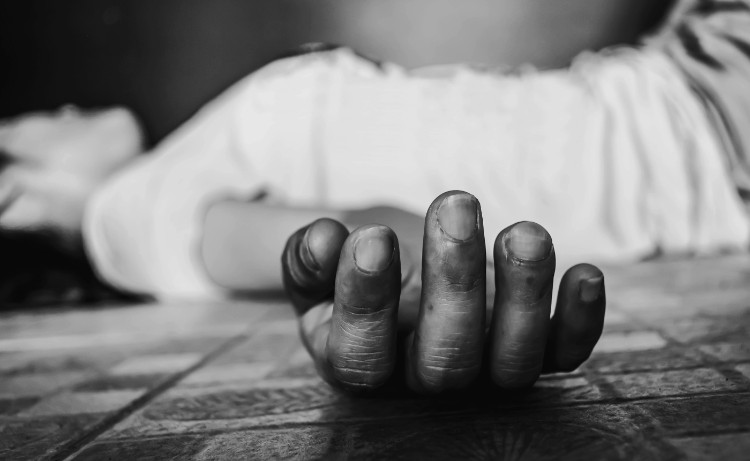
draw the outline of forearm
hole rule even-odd
[[[218,285],[232,291],[278,290],[282,289],[280,256],[287,238],[296,230],[319,218],[328,217],[340,221],[344,213],[328,209],[304,208],[272,205],[258,202],[222,201],[211,206],[206,214],[201,245],[201,253],[206,272],[210,279]]]
[[[422,217],[391,207],[381,207],[356,210],[339,210],[331,208],[296,207],[270,204],[260,202],[220,201],[211,206],[206,214],[201,245],[201,255],[207,275],[216,284],[231,291],[254,291],[277,290],[282,289],[280,256],[288,237],[297,230],[320,218],[326,217],[341,221],[351,230],[364,224],[377,223],[392,227],[399,237],[402,252],[411,255],[420,255],[423,224]]]

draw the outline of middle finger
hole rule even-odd
[[[422,291],[417,326],[407,344],[407,381],[410,387],[418,392],[433,393],[466,387],[476,378],[481,368],[485,323],[486,283],[486,260],[484,235],[480,205],[476,198],[466,192],[452,191],[441,195],[430,205],[425,222],[422,270]]]

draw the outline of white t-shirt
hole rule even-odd
[[[221,296],[204,273],[198,252],[204,212],[210,202],[230,197],[250,199],[265,191],[267,200],[284,204],[353,208],[387,204],[423,214],[433,199],[445,190],[460,189],[474,194],[482,204],[487,239],[514,221],[533,220],[545,226],[554,238],[557,254],[566,259],[633,260],[656,252],[708,252],[746,247],[750,233],[748,218],[732,182],[720,144],[703,107],[671,60],[659,51],[626,49],[580,56],[570,69],[509,75],[456,66],[445,72],[411,72],[392,64],[378,66],[345,48],[277,61],[242,80],[204,108],[151,152],[99,189],[86,212],[85,237],[90,256],[102,277],[119,288],[166,297],[204,297]]]

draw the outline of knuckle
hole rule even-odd
[[[382,322],[359,322],[355,324],[347,322],[340,322],[339,327],[341,334],[336,337],[340,340],[336,344],[332,344],[333,349],[340,356],[349,357],[347,356],[362,357],[376,359],[383,353],[390,344],[388,340],[390,331],[386,329]]]
[[[359,391],[378,388],[386,382],[392,373],[394,366],[394,362],[391,351],[383,344],[382,337],[375,337],[357,330],[357,336],[350,336],[334,345],[329,344],[328,360],[335,379],[343,388]]]
[[[480,370],[480,366],[467,360],[450,360],[443,358],[437,358],[432,361],[418,365],[415,375],[423,393],[434,394],[439,393],[454,389],[460,389],[465,387],[472,383],[478,375]]]
[[[363,323],[378,316],[384,306],[379,299],[359,299],[357,303],[351,302],[352,301],[341,300],[341,297],[337,297],[337,303],[340,305],[341,311],[346,317],[351,317],[357,320],[358,323]],[[360,297],[365,298],[365,296]]]
[[[346,390],[353,391],[363,391],[374,390],[383,386],[387,381],[391,374],[390,370],[383,367],[378,367],[371,369],[364,369],[350,364],[346,366],[340,365],[332,365],[333,375],[339,385]]]
[[[485,298],[484,280],[477,277],[454,277],[446,276],[436,287],[440,298],[450,301],[458,301],[474,299],[478,297]]]

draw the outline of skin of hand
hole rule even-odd
[[[569,269],[561,279],[555,315],[550,318],[555,255],[551,237],[541,226],[527,221],[515,224],[500,232],[494,244],[494,270],[487,265],[480,203],[472,195],[459,191],[445,192],[432,203],[424,220],[386,208],[347,216],[349,223],[367,219],[387,224],[367,224],[350,231],[341,222],[322,218],[298,230],[288,240],[282,258],[284,285],[298,316],[301,338],[324,381],[348,393],[369,395],[404,389],[427,395],[461,392],[481,385],[510,390],[530,388],[542,373],[572,371],[588,358],[602,332],[606,302],[603,273],[592,265],[580,264]]]
[[[81,232],[84,209],[94,190],[111,175],[126,165],[142,151],[143,136],[138,122],[133,113],[123,108],[84,111],[72,106],[65,106],[55,112],[35,112],[0,121],[0,250],[5,263],[0,271],[0,306],[87,302],[109,299],[130,299],[103,284],[96,276],[86,257]]]

